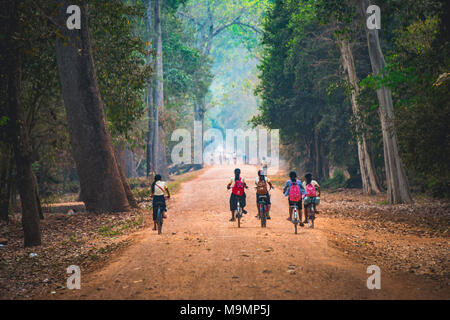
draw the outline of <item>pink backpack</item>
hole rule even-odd
[[[238,196],[242,196],[244,194],[244,190],[245,186],[243,182],[242,183],[242,178],[239,178],[239,180],[235,181],[234,185],[232,189],[232,193]]]
[[[310,183],[306,185],[306,196],[310,198],[312,197],[316,197],[316,190],[312,183]]]
[[[292,185],[289,191],[289,200],[297,202],[301,200],[301,195],[299,187],[296,181],[295,185],[293,182]]]

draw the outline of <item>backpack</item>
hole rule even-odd
[[[312,197],[316,197],[316,190],[313,184],[311,183],[310,183],[306,185],[306,196],[310,198]]]
[[[260,179],[257,184],[257,194],[260,195],[266,195],[268,192],[267,186],[267,182],[263,178],[262,180]]]
[[[296,181],[294,184],[293,182],[291,188],[290,186],[289,195],[289,200],[297,202],[301,200],[301,196],[300,189]]]
[[[232,189],[232,193],[238,196],[242,196],[244,192],[244,188],[245,186],[243,182],[242,183],[242,178],[239,178],[239,180],[235,181],[234,185]]]

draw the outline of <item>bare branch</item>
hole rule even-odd
[[[256,33],[263,34],[263,30],[255,26],[248,24],[240,22],[235,23],[238,25],[239,25],[249,28],[255,31]]]

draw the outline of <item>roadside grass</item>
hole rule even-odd
[[[179,191],[181,184],[190,181],[194,179],[204,172],[205,169],[201,169],[199,170],[193,171],[179,175],[172,175],[167,183],[167,187],[169,188],[171,195],[172,195]],[[144,179],[148,182],[143,181],[144,178],[140,178],[140,183],[137,183],[135,177],[134,182],[135,187],[132,190],[133,194],[138,202],[146,202],[150,201],[151,190],[150,187],[151,183],[148,181],[152,179]],[[144,185],[144,187],[140,186]]]
[[[121,222],[114,224],[104,225],[98,228],[97,233],[102,236],[105,237],[114,237],[119,236],[125,234],[128,230],[138,228],[143,225],[144,221],[144,219],[142,215],[141,215],[129,220],[121,221]]]
[[[284,172],[282,172],[275,175],[269,175],[269,178],[272,183],[273,184],[278,187],[283,188],[285,184],[288,179],[288,174]]]

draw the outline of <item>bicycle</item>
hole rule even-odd
[[[156,221],[158,233],[159,235],[162,234],[162,228],[164,217],[164,213],[163,204],[161,203],[156,203],[157,211]],[[168,199],[166,196],[166,200]]]
[[[301,223],[301,215],[299,219],[299,209],[297,205],[292,205],[290,206],[292,209],[292,222],[294,225],[295,234],[297,234],[299,224],[303,226]]]
[[[261,221],[261,227],[264,228],[266,227],[267,217],[267,196],[265,195],[259,195],[258,197],[259,213],[259,217],[258,217]]]
[[[242,215],[242,209],[240,204],[240,200],[238,198],[237,203],[236,212],[236,216],[238,223],[238,228],[240,228],[241,221]]]
[[[311,196],[309,205],[306,206],[309,208],[309,209],[307,213],[307,221],[309,228],[314,228],[314,223],[316,211],[315,206],[316,197],[312,197]]]

